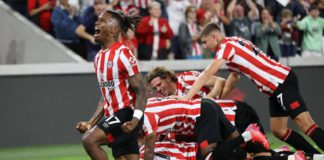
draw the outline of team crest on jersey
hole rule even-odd
[[[128,59],[131,65],[131,66],[135,66],[136,65],[136,61],[134,57],[131,57]]]
[[[112,68],[113,64],[113,62],[112,61],[108,61],[107,66],[108,68]]]

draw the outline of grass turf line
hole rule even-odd
[[[42,146],[37,146],[13,148],[0,148],[0,160],[90,160],[90,159],[84,150],[81,144],[74,144],[72,145],[64,145]],[[276,148],[286,144],[275,138],[270,134],[268,134],[268,137],[271,143],[271,148]],[[111,154],[111,150],[108,147],[104,147],[104,148],[108,154],[108,159],[113,160],[113,158]]]

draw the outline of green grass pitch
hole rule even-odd
[[[21,147],[17,148],[0,148],[0,160],[90,160],[90,159],[87,155],[82,146],[81,143],[80,144],[66,145],[43,146],[41,146]],[[271,143],[271,147],[273,148],[277,148],[284,144],[277,139],[272,136],[273,135],[268,135],[269,138]],[[108,154],[110,160],[113,160],[110,149],[107,148],[109,147],[104,147],[106,151]]]

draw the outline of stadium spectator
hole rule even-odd
[[[188,0],[169,0],[169,2],[167,6],[167,9],[168,15],[172,15],[168,17],[168,21],[173,32],[173,36],[171,44],[171,50],[174,55],[174,58],[177,59],[185,59],[186,57],[186,53],[182,53],[181,51],[181,47],[182,47],[179,43],[179,28],[181,23],[186,22],[185,13],[186,8],[190,5],[190,1]],[[171,16],[173,15],[178,15],[176,16]]]
[[[81,22],[81,18],[78,14],[78,11],[76,7],[69,4],[68,0],[60,0],[60,5],[54,8],[53,13],[52,11],[51,21],[53,25],[56,39],[79,55],[83,57],[85,57],[83,53],[84,53],[82,49],[83,49],[80,43],[79,37],[76,34],[76,30],[79,25]]]
[[[34,24],[38,26],[46,32],[52,35],[53,35],[53,32],[51,24],[51,13],[56,4],[56,0],[28,0],[28,12],[31,20]]]
[[[88,122],[78,122],[76,128],[82,133],[86,132],[82,138],[83,146],[91,158],[97,160],[107,160],[108,158],[105,152],[101,147],[107,145],[111,147],[113,155],[115,159],[139,159],[139,150],[136,135],[138,131],[142,126],[143,114],[147,99],[146,96],[146,91],[141,74],[139,70],[137,61],[130,50],[120,42],[120,34],[125,34],[129,29],[134,30],[140,20],[140,16],[131,16],[123,15],[112,10],[105,10],[99,17],[95,25],[95,32],[94,36],[97,42],[101,44],[102,48],[95,57],[94,65],[100,89],[106,103],[105,108],[103,105],[99,105],[96,111]],[[101,120],[104,114],[105,118]]]
[[[137,50],[138,46],[138,42],[136,36],[135,38],[135,34],[134,31],[133,31],[129,29],[126,34],[122,35],[121,41],[125,44],[124,45],[131,49],[131,50],[135,57],[138,57],[138,52]]]
[[[114,10],[117,11],[122,12],[124,14],[133,16],[138,15],[140,11],[137,9],[135,5],[134,5],[132,0],[117,0],[118,4],[114,6]]]
[[[319,16],[319,10],[317,6],[316,5],[312,5],[309,9],[309,14],[300,21],[297,22],[297,27],[301,30],[303,31],[303,36],[302,49],[303,49],[302,53],[302,57],[307,57],[314,56],[319,57],[324,55],[321,53],[322,47],[322,37],[324,25],[324,19],[320,17]]]
[[[199,43],[198,42],[198,35],[200,31],[200,27],[197,23],[197,10],[195,6],[191,5],[187,7],[185,12],[186,22],[182,22],[180,25],[178,33],[179,37],[179,43],[178,43],[182,56],[183,54],[186,59],[203,59],[203,51]]]
[[[274,21],[272,16],[270,10],[266,8],[265,7],[262,11],[261,16],[261,22],[255,24],[255,45],[259,47],[262,51],[268,55],[273,59],[278,60],[281,55],[281,52],[279,42],[279,37],[281,34],[281,29],[279,25]]]
[[[134,4],[139,10],[139,15],[143,17],[148,16],[149,16],[148,5],[149,7],[149,4],[153,1],[151,0],[134,0]]]
[[[167,20],[167,19],[161,17],[161,7],[160,3],[156,2],[152,2],[149,6],[149,10],[150,16],[143,17],[141,22],[140,23],[137,28],[136,34],[138,38],[139,43],[138,50],[138,57],[140,60],[163,59],[167,59],[169,51],[168,50],[170,47],[170,41],[173,37],[173,33],[171,28]]]
[[[76,30],[76,34],[80,37],[85,39],[86,40],[87,54],[87,60],[89,61],[93,61],[95,56],[100,49],[100,45],[96,43],[93,36],[95,32],[94,26],[95,28],[95,22],[97,21],[98,17],[105,9],[107,7],[106,4],[105,0],[94,0],[94,4],[86,9],[83,16],[82,24],[79,25]]]
[[[247,0],[246,2],[250,9],[248,12],[247,16],[245,16],[245,12],[244,8],[241,4],[237,4],[237,0],[232,0],[227,9],[228,16],[230,20],[228,35],[231,36],[238,36],[242,37],[251,41],[252,40],[251,27],[251,23],[255,20],[259,18],[258,10],[256,6],[253,2],[252,0]]]
[[[283,9],[281,15],[281,22],[280,24],[282,32],[280,43],[282,57],[293,57],[296,55],[297,43],[299,39],[299,33],[298,29],[295,26],[293,18],[293,13],[288,9]]]
[[[297,76],[291,68],[283,65],[271,59],[262,51],[249,41],[238,37],[224,37],[221,32],[220,28],[214,23],[209,23],[201,32],[201,40],[205,48],[214,52],[218,51],[215,59],[202,73],[194,83],[187,95],[181,98],[184,99],[191,99],[202,87],[220,68],[225,63],[231,72],[228,79],[226,81],[225,86],[235,86],[239,73],[241,73],[254,82],[259,89],[259,91],[269,96],[270,120],[271,129],[275,136],[286,142],[296,148],[296,149],[303,150],[309,153],[318,153],[318,151],[311,145],[298,133],[288,128],[288,116],[290,116],[297,126],[308,136],[313,139],[316,144],[322,149],[324,149],[324,142],[323,138],[324,132],[313,120],[309,112],[308,111],[305,103],[299,92]],[[226,97],[226,95],[222,95],[222,97]]]
[[[324,0],[319,0],[318,5],[318,6],[320,13],[320,17],[324,18]]]
[[[223,33],[225,34],[224,24],[222,23],[229,24],[229,20],[226,16],[225,14],[223,1],[221,0],[216,3],[215,2],[214,0],[202,0],[201,3],[200,7],[197,11],[197,20],[199,25],[202,26],[202,27],[211,22],[216,23],[221,26],[222,30]]]
[[[299,18],[297,19],[305,17],[307,14],[307,10],[305,10],[305,8],[301,2],[303,1],[297,0],[290,0],[287,5],[286,8],[292,11],[294,19],[295,17]]]

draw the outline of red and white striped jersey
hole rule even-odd
[[[240,72],[250,79],[256,84],[260,91],[270,96],[277,88],[280,83],[283,83],[289,72],[291,68],[283,65],[271,59],[251,42],[242,38],[238,37],[227,37],[222,40],[217,50],[217,53],[215,59],[224,59],[227,61],[226,64],[229,70],[237,72]]]
[[[181,96],[185,96],[188,92],[197,78],[199,77],[200,73],[201,72],[193,71],[190,71],[186,72],[182,72],[181,74],[177,75],[176,91],[175,95]],[[199,92],[194,95],[192,99],[195,99],[205,97],[210,91],[208,88],[204,87],[202,87],[202,88]]]
[[[137,8],[146,9],[147,9],[149,5],[151,2],[151,0],[134,0],[134,4]]]
[[[104,108],[105,116],[108,116],[123,108],[127,107],[134,108],[136,96],[131,87],[128,80],[129,77],[139,73],[139,70],[137,62],[130,49],[126,47],[120,42],[116,42],[108,49],[103,51],[99,51],[95,58],[94,64],[97,77],[100,89],[105,100],[106,104]]]
[[[162,142],[155,142],[154,154],[155,152],[154,160],[167,160],[165,159],[172,160],[196,160],[196,152],[198,151],[198,147],[197,143],[193,142],[189,142],[169,141],[164,141]],[[140,159],[144,159],[144,152],[145,150],[143,145],[140,149]]]
[[[196,118],[200,116],[201,110],[201,101],[200,99],[188,101],[184,100],[179,100],[164,98],[152,98],[148,100],[146,108],[145,107],[144,122],[143,128],[146,135],[155,132],[158,134],[166,134],[172,132],[177,134],[188,135],[194,135],[194,126],[196,122]]]

